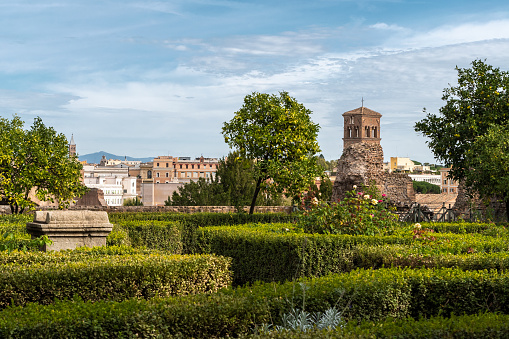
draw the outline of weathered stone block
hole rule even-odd
[[[106,238],[112,230],[112,225],[109,221],[107,213],[103,211],[94,211],[83,210],[79,211],[36,211],[33,222],[27,223],[26,230],[33,238],[46,235],[53,241],[52,245],[45,245],[42,249],[43,251],[73,249],[77,247],[85,246],[90,247],[106,245]]]

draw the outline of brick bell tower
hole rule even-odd
[[[381,145],[380,144],[380,119],[382,115],[377,112],[367,108],[362,105],[362,106],[356,109],[343,113],[344,121],[344,135],[343,139],[344,149],[353,144],[363,142]]]

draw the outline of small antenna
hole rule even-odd
[[[363,108],[364,106],[363,104],[364,102],[363,96],[361,100],[362,106]]]

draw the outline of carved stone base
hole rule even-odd
[[[107,213],[103,211],[92,211],[85,210],[81,211],[36,211],[34,217],[34,221],[27,224],[26,228],[28,233],[34,238],[44,235],[48,236],[54,244],[42,246],[41,250],[46,251],[53,250],[57,251],[61,250],[72,249],[83,246],[92,247],[106,245],[106,238],[112,230],[112,225],[109,221]]]

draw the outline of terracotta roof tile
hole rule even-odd
[[[363,107],[363,106],[353,110],[345,112],[343,115],[356,114],[366,115],[375,116],[381,117],[382,115],[379,113],[366,107]]]

